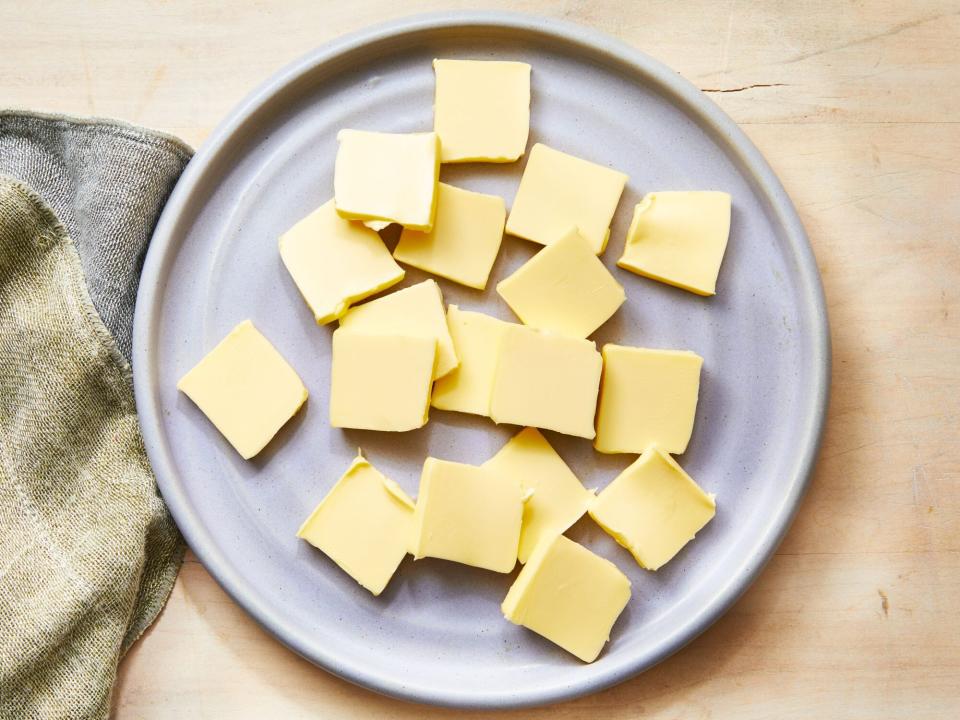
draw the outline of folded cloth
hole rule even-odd
[[[145,253],[160,212],[193,151],[178,138],[114,121],[85,119],[12,111],[0,111],[0,173],[25,182],[50,206],[76,245],[93,305],[115,339],[124,357],[130,361],[134,303]]]
[[[117,123],[0,112],[0,694],[0,718],[107,718],[118,661],[158,614],[170,592],[182,558],[184,544],[157,491],[139,431],[128,364],[133,306],[143,256],[159,212],[190,155],[190,149],[175,139]]]

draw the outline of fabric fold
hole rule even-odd
[[[157,616],[170,593],[182,559],[184,544],[159,494],[140,436],[128,362],[134,303],[142,261],[157,218],[191,151],[178,141],[117,123],[0,112],[0,173],[16,173],[16,179],[0,174],[0,718],[108,718],[118,661]]]
[[[175,137],[112,120],[88,119],[9,110],[0,112],[0,173],[21,181],[34,190],[53,211],[75,243],[94,307],[113,336],[125,359],[130,362],[133,312],[144,257],[154,228],[171,191],[192,156],[191,148]]]

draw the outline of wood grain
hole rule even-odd
[[[549,2],[522,0],[483,5],[562,17],[611,33],[664,61],[700,86],[742,125],[780,174],[808,229],[824,279],[834,342],[833,398],[823,450],[812,487],[792,530],[760,580],[724,618],[686,649],[648,673],[603,693],[554,708],[512,714],[508,717],[793,718],[954,718],[960,715],[960,489],[960,8],[956,1],[778,2]],[[25,12],[21,2],[0,1],[0,95],[5,105],[116,117],[170,131],[196,145],[254,84],[319,43],[371,23],[416,10],[476,7],[477,2],[400,4],[377,0],[284,3],[48,2]],[[388,700],[340,681],[302,661],[270,638],[225,596],[194,558],[189,556],[164,614],[122,664],[115,700],[116,718],[467,717]]]

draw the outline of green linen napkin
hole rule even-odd
[[[107,718],[118,661],[155,618],[169,595],[183,555],[184,544],[158,493],[140,436],[128,363],[134,301],[143,257],[158,214],[190,156],[189,148],[172,138],[118,123],[0,111],[0,718]]]

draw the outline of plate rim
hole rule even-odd
[[[647,670],[679,650],[718,620],[751,585],[774,554],[793,521],[810,481],[823,436],[830,390],[831,342],[823,287],[810,242],[794,206],[771,166],[736,123],[699,89],[668,66],[606,33],[565,21],[528,14],[497,11],[446,11],[402,17],[353,32],[321,45],[270,76],[231,110],[197,151],[172,192],[156,226],[144,263],[135,306],[132,363],[136,404],[145,448],[156,476],[158,487],[187,543],[224,591],[277,640],[310,662],[350,682],[399,699],[465,709],[520,708],[560,702],[603,690]],[[805,434],[798,438],[787,490],[760,534],[755,548],[708,604],[676,631],[661,639],[648,650],[610,667],[606,674],[574,684],[531,688],[520,693],[507,694],[474,690],[453,691],[414,687],[340,658],[335,653],[305,641],[266,604],[257,599],[192,512],[192,506],[176,486],[174,468],[164,446],[160,414],[150,381],[155,375],[151,340],[155,333],[165,271],[172,259],[179,225],[192,194],[241,127],[279,93],[316,68],[373,43],[431,31],[458,30],[527,32],[578,47],[651,80],[705,128],[717,133],[766,198],[796,260],[814,356],[812,417],[805,418]]]

